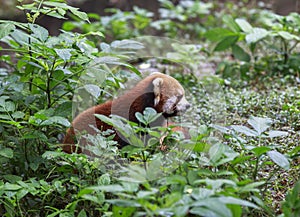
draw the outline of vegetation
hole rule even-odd
[[[38,0],[26,5],[21,0],[18,9],[25,11],[27,23],[0,19],[1,58],[0,79],[0,216],[80,216],[234,216],[300,216],[300,183],[299,178],[300,146],[300,95],[299,82],[300,58],[299,54],[300,28],[300,15],[295,13],[285,16],[276,15],[262,8],[249,10],[241,4],[238,8],[229,2],[222,6],[198,1],[184,1],[176,5],[167,0],[160,0],[161,5],[158,18],[145,9],[135,7],[134,11],[128,12],[112,9],[107,17],[82,12],[60,0]],[[118,129],[123,136],[128,137],[131,145],[122,149],[104,132],[86,138],[95,145],[88,147],[94,158],[81,154],[66,154],[61,151],[60,137],[70,125],[72,114],[76,114],[92,104],[106,101],[125,89],[125,82],[141,75],[141,70],[153,68],[171,74],[178,79],[186,89],[188,99],[193,103],[193,108],[185,115],[175,120],[190,131],[191,139],[186,139],[182,133],[172,131],[172,127],[148,127],[160,116],[151,108],[135,115],[145,127],[139,126],[117,116],[110,117],[96,116]],[[38,19],[45,15],[66,20],[58,37],[49,35],[47,29],[37,24]],[[142,52],[146,49],[153,55],[149,58]],[[151,33],[169,38],[144,36]],[[145,133],[152,138],[144,139]],[[226,15],[229,9],[232,15]]]

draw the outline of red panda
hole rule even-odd
[[[146,107],[150,107],[156,110],[157,113],[162,113],[162,116],[155,123],[156,126],[163,126],[166,118],[179,115],[187,110],[190,106],[185,97],[185,91],[178,81],[172,77],[158,72],[156,72],[151,74],[142,80],[134,87],[126,93],[118,98],[90,108],[81,113],[73,120],[71,128],[67,130],[67,132],[63,142],[63,152],[71,153],[78,149],[74,146],[76,138],[75,137],[77,132],[85,132],[89,134],[96,134],[95,127],[101,131],[105,131],[113,127],[103,122],[99,119],[95,117],[95,114],[99,114],[109,116],[112,114],[121,116],[133,122],[139,123],[135,115],[138,112],[142,113]],[[114,140],[118,142],[119,147],[123,147],[129,144],[116,134]]]

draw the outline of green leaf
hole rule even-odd
[[[95,36],[104,37],[105,37],[103,33],[98,31],[96,32],[92,31],[87,33],[86,33],[81,36],[85,37],[91,35]]]
[[[21,181],[22,179],[22,177],[14,175],[9,174],[7,175],[3,175],[3,178],[11,183],[16,183],[17,181]]]
[[[123,217],[134,216],[134,211],[135,213],[136,208],[132,207],[125,207],[113,206],[112,210],[113,212],[113,216],[116,217]]]
[[[111,181],[110,177],[108,173],[104,173],[106,174],[101,175],[98,180],[98,184],[101,185],[108,185],[112,182]]]
[[[5,183],[4,188],[6,190],[12,191],[16,191],[22,188],[22,186],[15,184]]]
[[[250,150],[254,152],[257,157],[262,155],[263,154],[268,153],[266,152],[270,151],[271,148],[264,146],[260,146],[262,147],[256,147]]]
[[[291,40],[295,40],[299,41],[300,39],[298,36],[285,31],[279,31],[277,34],[283,38],[289,41]]]
[[[104,200],[104,195],[102,193],[98,193],[97,196],[86,194],[81,196],[82,199],[83,197],[83,199],[91,201],[97,204],[103,204]]]
[[[13,150],[9,148],[4,148],[0,149],[0,156],[11,159],[12,157],[13,159],[13,154],[14,154]]]
[[[270,33],[266,30],[262,28],[253,28],[253,31],[250,33],[246,35],[246,41],[248,44],[255,43],[264,38],[268,36],[269,34]]]
[[[225,146],[221,143],[216,143],[218,144],[214,144],[209,150],[209,154],[208,152],[210,159],[210,160],[213,164],[217,162],[222,156],[223,155],[225,150]]]
[[[82,209],[77,216],[78,217],[87,217],[87,215],[84,209]]]
[[[88,85],[84,85],[85,90],[93,96],[93,97],[98,98],[101,94],[101,88],[99,86],[91,84],[86,84]]]
[[[2,23],[4,24],[0,24],[0,39],[1,39],[8,35],[16,29],[15,25],[11,23]]]
[[[221,200],[218,199],[220,198],[205,198],[207,199],[197,201],[192,204],[193,207],[205,207],[214,213],[215,214],[211,215],[208,216],[225,217],[232,217],[232,215],[231,211],[227,208],[225,204],[223,204]],[[194,208],[190,210],[191,213],[201,215],[199,216],[203,216],[203,214],[202,213],[198,213],[199,210],[196,212],[195,208]]]
[[[114,41],[111,43],[111,47],[115,49],[128,49],[137,50],[145,48],[143,44],[140,42],[132,40],[124,39],[126,40],[120,40]]]
[[[66,118],[58,116],[54,116],[52,117],[51,117],[48,119],[44,121],[43,121],[41,125],[45,126],[47,125],[58,124],[66,127],[70,127],[71,126],[70,122]]]
[[[124,207],[141,207],[141,205],[137,202],[130,200],[114,199],[110,200],[106,200],[106,202],[119,206]]]
[[[78,8],[69,7],[68,9],[72,12],[70,13],[72,13],[76,16],[82,20],[83,20],[87,22],[89,22],[88,15],[84,12],[79,11]]]
[[[78,198],[84,196],[82,195],[90,194],[95,190],[86,188],[81,190],[80,190],[78,194],[77,195]]]
[[[43,42],[45,42],[48,38],[49,35],[48,30],[43,27],[36,24],[29,24],[29,27],[33,34],[31,35],[35,38]]]
[[[214,193],[214,190],[209,189],[205,188],[196,188],[194,189],[193,190],[191,195],[195,200],[199,200],[203,199],[208,198],[214,195],[215,191]]]
[[[55,49],[55,51],[60,58],[66,62],[72,57],[71,51],[73,51],[73,49]]]
[[[179,184],[183,186],[187,184],[187,181],[185,177],[180,175],[173,175],[166,178],[167,185],[168,184]]]
[[[209,208],[201,207],[194,207],[188,211],[190,212],[188,213],[195,214],[196,216],[200,216],[215,217],[220,217],[220,215],[219,215],[213,211],[212,212]]]
[[[237,18],[239,19],[235,19],[235,21],[241,29],[243,32],[248,33],[252,32],[253,28],[245,19],[243,19]]]
[[[249,62],[251,59],[250,55],[244,51],[241,47],[235,44],[235,45],[232,46],[232,51],[235,58],[240,60],[242,61]]]
[[[278,152],[273,150],[274,151],[271,151],[267,152],[268,155],[273,162],[282,168],[286,170],[288,170],[290,168],[290,164],[287,158],[282,154]]]
[[[15,104],[11,101],[5,101],[4,104],[0,105],[1,106],[5,109],[3,110],[7,112],[11,112],[15,111]]]
[[[223,17],[223,22],[234,32],[240,32],[241,29],[240,28],[235,21],[231,15],[226,15],[224,16]]]
[[[288,132],[282,131],[272,130],[268,132],[268,136],[266,137],[272,138],[277,137],[281,137],[289,135],[288,134]]]
[[[245,126],[239,125],[231,125],[230,127],[235,131],[239,133],[242,133],[246,135],[247,136],[252,136],[254,137],[260,135],[257,132]]]
[[[251,116],[247,122],[254,128],[256,132],[260,135],[268,129],[271,125],[273,121],[269,118],[263,118]]]
[[[156,194],[158,191],[158,189],[153,189],[150,191],[142,191],[142,190],[137,193],[137,197],[138,199],[147,198],[152,195]]]
[[[208,31],[204,34],[205,37],[211,41],[215,42],[219,41],[228,36],[236,35],[237,34],[227,29],[223,28],[215,28],[213,29],[212,29]]]
[[[259,188],[258,187],[265,184],[265,182],[263,181],[259,182],[256,182],[248,184],[240,188],[240,192],[259,192]]]
[[[107,56],[104,56],[96,58],[93,60],[95,63],[96,64],[107,64],[118,65],[122,64],[121,61],[121,59],[117,57]]]
[[[123,192],[124,190],[124,188],[120,185],[116,185],[116,184],[114,185],[109,185],[97,186],[89,187],[87,188],[95,191],[115,192]]]
[[[25,113],[21,111],[17,111],[13,113],[12,116],[14,119],[19,119],[24,117],[25,115]]]
[[[214,51],[222,51],[227,49],[233,45],[238,41],[239,37],[239,36],[234,35],[232,36],[228,36],[226,37],[218,43],[214,49]]]
[[[229,204],[234,204],[244,206],[251,207],[257,209],[258,207],[254,204],[245,200],[243,200],[241,199],[228,196],[227,197],[223,196],[219,197],[219,198],[221,202],[222,200],[222,203]]]

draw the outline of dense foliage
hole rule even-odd
[[[94,14],[86,14],[60,0],[37,0],[29,4],[20,3],[18,8],[26,13],[27,23],[0,19],[1,58],[0,79],[0,216],[7,216],[221,216],[300,216],[300,184],[299,179],[300,147],[300,91],[299,86],[300,54],[298,44],[300,40],[300,15],[295,13],[285,16],[280,16],[262,8],[249,10],[242,5],[238,7],[230,3],[219,5],[197,1],[179,1],[178,5],[166,0],[160,0],[161,7],[157,18],[145,9],[135,7],[134,11],[126,12],[109,8],[110,15],[105,17]],[[98,115],[101,120],[112,125],[130,140],[131,145],[120,150],[115,142],[104,132],[86,138],[95,145],[89,148],[95,157],[89,157],[83,154],[66,154],[61,151],[61,136],[69,126],[73,116],[90,105],[103,102],[125,89],[125,82],[141,75],[143,70],[153,69],[169,73],[180,81],[186,89],[188,99],[193,103],[193,109],[176,121],[189,130],[191,138],[187,139],[179,132],[173,132],[171,127],[142,127],[116,116],[110,118]],[[49,35],[48,30],[37,24],[38,19],[45,15],[61,19],[70,18],[63,24],[61,34],[54,36]],[[151,108],[135,115],[144,126],[149,126],[159,115]],[[147,33],[167,37],[144,37]],[[145,133],[152,136],[150,140],[144,140]],[[142,52],[147,49],[151,57]],[[160,143],[164,134],[163,147]]]

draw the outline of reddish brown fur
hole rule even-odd
[[[68,153],[75,152],[76,148],[74,145],[76,140],[75,136],[77,132],[86,132],[90,134],[95,134],[95,130],[88,125],[92,125],[103,131],[108,129],[112,129],[112,127],[96,118],[93,114],[101,114],[109,117],[112,113],[123,117],[129,120],[134,122],[138,122],[135,116],[135,113],[138,112],[142,113],[146,107],[151,107],[155,109],[158,113],[163,112],[163,106],[167,99],[166,95],[161,94],[159,103],[155,106],[154,103],[155,96],[153,90],[154,86],[152,82],[157,78],[163,78],[167,86],[164,85],[162,88],[162,93],[166,92],[169,94],[173,92],[177,89],[182,88],[178,82],[174,78],[174,81],[165,75],[161,74],[154,74],[147,77],[141,81],[132,89],[122,96],[112,101],[109,101],[99,105],[97,105],[88,109],[77,116],[72,123],[72,128],[68,129],[65,137],[63,143],[64,143],[63,150]],[[128,143],[124,141],[116,134],[114,140],[118,142],[119,146],[122,147]],[[158,125],[162,125],[164,121],[163,117],[154,124]],[[165,90],[172,85],[173,90]],[[170,116],[169,114],[166,116]],[[78,150],[80,152],[82,151]]]

